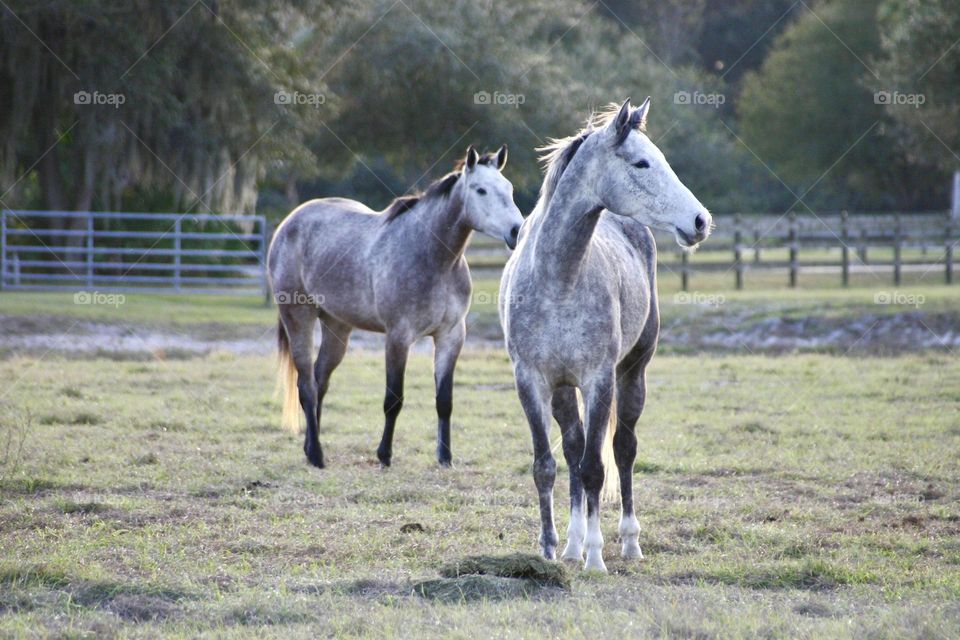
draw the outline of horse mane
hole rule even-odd
[[[545,175],[536,209],[540,210],[546,208],[565,170],[579,149],[589,136],[607,126],[616,116],[621,108],[620,104],[612,103],[606,107],[589,115],[583,128],[573,135],[562,138],[549,138],[547,144],[536,149],[541,155],[539,159],[545,170]],[[630,122],[615,142],[616,146],[621,144],[631,130],[644,131],[645,123],[639,119],[639,113],[636,109],[631,115]]]
[[[390,203],[384,213],[385,217],[385,222],[389,223],[421,202],[430,199],[448,196],[463,173],[464,160],[460,159],[454,166],[452,171],[429,185],[423,192],[397,197]],[[489,153],[479,157],[478,164],[490,166],[496,166],[496,154]]]

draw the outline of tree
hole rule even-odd
[[[702,19],[702,29],[696,41],[696,48],[704,68],[720,74],[730,83],[737,83],[744,73],[760,67],[777,35],[785,29],[802,10],[802,6],[794,0],[707,0]],[[811,0],[808,4],[816,6]]]
[[[759,71],[745,77],[738,107],[743,138],[746,144],[798,194],[813,189],[803,201],[836,208],[883,208],[921,204],[931,187],[921,168],[909,164],[897,145],[885,134],[890,123],[881,104],[876,103],[873,90],[861,78],[875,74],[867,62],[881,50],[876,18],[878,0],[836,0],[823,3],[797,19],[778,39]]]
[[[12,0],[0,10],[0,85],[10,89],[0,95],[0,176],[5,184],[21,187],[36,178],[41,205],[50,209],[110,209],[157,189],[168,195],[170,208],[194,207],[223,212],[249,211],[254,206],[257,183],[267,163],[280,155],[304,164],[311,158],[299,135],[312,119],[311,109],[296,109],[273,100],[277,91],[292,91],[305,85],[311,66],[296,57],[287,42],[308,16],[298,12],[298,2],[257,0],[229,3],[172,0],[161,3],[141,1],[118,3],[102,0],[57,0],[41,3]],[[17,201],[17,190],[5,199]]]
[[[880,22],[882,50],[877,57],[878,71],[889,84],[883,87],[890,99],[886,101],[886,112],[898,123],[893,134],[916,162],[930,161],[948,172],[960,168],[960,55],[957,39],[960,34],[960,0],[888,0],[881,5]]]
[[[745,164],[716,108],[674,104],[674,94],[683,88],[722,91],[722,84],[689,67],[666,64],[650,52],[639,27],[629,30],[603,16],[597,7],[579,0],[527,0],[511,3],[450,3],[440,0],[415,0],[399,6],[383,0],[356,3],[338,16],[337,37],[315,41],[315,56],[336,61],[323,78],[340,102],[339,116],[325,121],[311,145],[323,166],[323,177],[303,190],[311,195],[351,195],[370,198],[375,207],[419,178],[422,184],[446,171],[469,143],[493,149],[505,142],[511,146],[509,175],[518,188],[518,199],[528,206],[541,182],[535,149],[552,136],[565,136],[577,130],[591,111],[630,96],[640,100],[649,94],[655,97],[651,131],[691,188],[705,190],[713,208],[725,209],[742,206],[753,193],[733,186],[743,183],[736,175]],[[372,193],[355,193],[350,190],[372,187]],[[377,175],[371,182],[368,167]]]

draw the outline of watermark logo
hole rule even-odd
[[[724,295],[720,294],[709,294],[696,291],[690,292],[681,291],[675,294],[673,300],[674,304],[708,306],[719,306],[725,304],[726,300]]]
[[[126,98],[124,94],[120,93],[102,93],[98,91],[89,92],[82,90],[74,93],[74,104],[85,106],[112,106],[117,109],[126,102]]]
[[[705,93],[698,91],[691,92],[685,91],[679,91],[674,94],[674,103],[678,105],[711,106],[717,109],[726,102],[726,96],[722,93]]]
[[[474,92],[474,103],[480,105],[492,105],[513,107],[518,108],[525,103],[525,94],[518,94],[495,91],[492,93],[485,91]]]
[[[307,105],[312,106],[317,109],[326,102],[325,95],[320,93],[304,93],[297,91],[290,92],[283,90],[274,93],[274,103],[278,105]]]
[[[915,308],[918,308],[925,303],[925,296],[921,294],[910,294],[894,290],[896,291],[880,291],[875,293],[874,298],[874,304],[885,305],[911,306]]]
[[[274,300],[276,304],[293,305],[303,305],[320,306],[324,303],[325,299],[324,295],[314,294],[309,294],[298,291],[290,292],[280,291],[274,293]]]
[[[112,306],[117,308],[125,303],[125,295],[121,293],[111,293],[95,291],[79,291],[74,294],[74,304],[81,305],[97,305]]]
[[[473,303],[479,305],[484,305],[496,303],[500,303],[501,299],[509,303],[524,303],[524,296],[520,295],[515,295],[503,297],[499,292],[492,293],[485,291],[475,292],[473,296]]]
[[[876,91],[874,94],[874,103],[878,105],[911,106],[917,109],[926,102],[925,94],[920,94],[902,93],[898,91]]]

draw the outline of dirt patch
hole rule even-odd
[[[176,606],[168,600],[160,597],[147,595],[120,594],[111,600],[106,608],[123,619],[135,622],[143,622],[165,620],[176,612]]]
[[[960,313],[930,313],[917,311],[883,314],[866,313],[855,317],[830,317],[820,316],[751,318],[749,313],[731,311],[700,318],[695,322],[684,320],[673,325],[661,335],[661,345],[668,350],[767,353],[806,351],[869,354],[894,353],[930,350],[950,351],[960,346]]]
[[[671,321],[661,334],[661,348],[666,351],[687,352],[743,352],[771,354],[804,351],[873,354],[930,350],[947,351],[960,347],[960,313],[912,311],[885,314],[867,313],[853,317],[832,317],[817,315],[798,317],[758,317],[757,309],[740,309],[731,307],[700,315],[692,314]],[[66,317],[0,316],[0,355],[37,355],[51,352],[76,357],[101,357],[125,360],[194,358],[221,352],[241,355],[273,353],[275,346],[275,326],[214,323],[164,326],[96,321],[79,321]],[[502,335],[497,324],[481,330],[472,325],[467,341],[474,347],[503,349]],[[351,340],[351,349],[383,349],[383,335],[355,330]],[[414,350],[429,351],[431,346],[428,338],[414,344]],[[508,391],[512,386],[494,385],[491,391]]]

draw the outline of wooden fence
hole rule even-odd
[[[901,284],[905,270],[925,273],[940,272],[944,282],[953,283],[954,250],[960,239],[960,225],[947,213],[883,213],[877,214],[840,212],[832,214],[739,215],[715,215],[716,231],[695,253],[681,251],[670,234],[656,233],[659,253],[660,278],[678,276],[682,290],[689,290],[692,278],[698,274],[728,274],[734,288],[743,289],[751,274],[767,273],[766,283],[776,274],[782,274],[784,286],[797,287],[803,274],[832,274],[842,286],[849,286],[852,273],[865,272],[887,274],[895,286]],[[495,240],[477,237],[467,254],[473,270],[492,275],[499,272],[508,257],[507,250]]]
[[[183,215],[179,214],[25,211],[4,210],[0,216],[0,289],[57,289],[144,290],[222,293],[267,294],[264,260],[270,234],[263,216]],[[919,213],[742,215],[715,215],[715,233],[695,254],[681,251],[670,234],[657,234],[661,281],[676,276],[683,291],[690,288],[692,278],[707,274],[729,279],[738,290],[763,273],[766,287],[780,282],[795,288],[804,274],[818,274],[818,283],[826,276],[847,287],[854,273],[868,272],[890,278],[895,286],[901,283],[904,272],[941,273],[945,283],[953,283],[954,249],[960,240],[958,224],[947,212]],[[476,276],[498,277],[509,254],[502,242],[477,234],[466,255]]]

